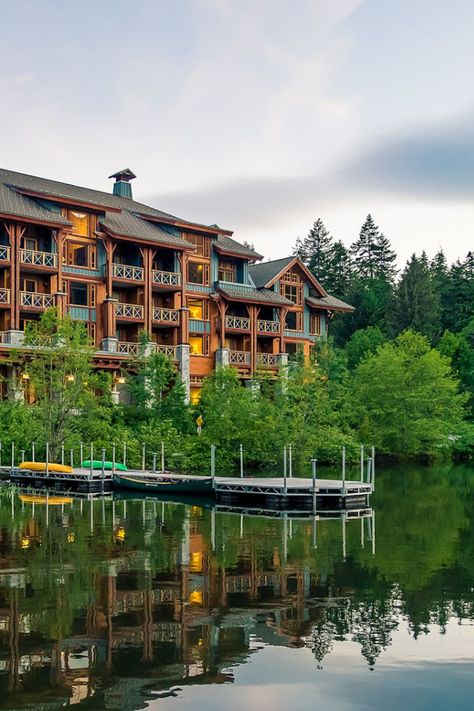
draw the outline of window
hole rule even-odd
[[[68,220],[72,223],[72,233],[77,235],[88,236],[90,235],[90,214],[69,210],[67,216]]]
[[[210,238],[201,235],[189,234],[184,234],[183,236],[185,240],[193,244],[196,248],[195,255],[202,256],[208,258],[210,254]]]
[[[313,335],[321,335],[321,319],[320,314],[312,314],[310,318],[310,334]]]
[[[66,241],[66,262],[68,265],[88,268],[96,268],[96,248],[95,244],[89,244],[86,242],[74,242]]]
[[[37,251],[38,247],[38,243],[36,239],[35,238],[25,237],[24,242],[24,249],[33,251]]]
[[[302,314],[294,311],[289,311],[286,316],[285,327],[287,330],[302,331]]]
[[[37,283],[34,279],[23,278],[22,291],[31,293],[35,293],[37,290]]]
[[[191,319],[205,320],[209,320],[209,304],[207,300],[188,298],[188,306],[190,314]]]
[[[229,262],[219,262],[218,271],[218,281],[236,282],[236,264]]]
[[[84,306],[88,306],[88,285],[78,282],[70,282],[70,304],[73,305]]]
[[[209,266],[206,264],[194,262],[188,262],[188,281],[191,283],[205,285],[209,285]]]
[[[288,284],[283,282],[280,287],[280,291],[281,295],[290,300],[297,305],[302,305],[302,286],[300,285]]]
[[[190,355],[208,355],[208,337],[204,335],[189,335]]]
[[[190,401],[192,405],[196,405],[200,402],[201,396],[201,388],[195,387],[191,387],[190,390]],[[191,554],[194,555],[194,556],[199,554]],[[197,571],[193,571],[191,572],[195,572]]]

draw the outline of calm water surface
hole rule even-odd
[[[238,515],[200,506],[137,499],[82,502],[59,498],[47,507],[2,487],[0,493],[0,709],[51,709],[65,708],[134,710],[146,708],[175,711],[203,709],[311,710],[316,709],[473,709],[474,703],[474,468],[447,465],[429,469],[410,466],[378,472],[376,495],[371,502],[375,511],[361,511],[352,519],[290,520]]]

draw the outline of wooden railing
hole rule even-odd
[[[277,357],[275,354],[263,353],[257,353],[257,367],[266,367],[275,368],[277,365]]]
[[[138,356],[140,348],[142,344],[135,342],[118,342],[118,354],[125,354],[133,356]]]
[[[144,268],[136,266],[113,263],[112,266],[112,271],[113,277],[130,280],[137,281],[143,281],[144,277]]]
[[[278,334],[280,331],[280,321],[262,320],[257,320],[257,331],[260,333],[269,333]]]
[[[157,270],[152,270],[152,277],[153,283],[162,286],[181,286],[181,273],[172,272]]]
[[[225,318],[225,324],[226,328],[231,329],[246,330],[250,330],[250,318],[246,317],[243,317],[227,315]]]
[[[153,349],[155,353],[165,355],[175,360],[176,358],[176,346],[160,344],[153,344]]]
[[[22,264],[42,267],[57,268],[58,264],[58,258],[57,254],[46,252],[27,249],[20,249],[20,261]]]
[[[153,310],[153,320],[158,322],[174,324],[179,324],[179,311],[174,309],[168,309],[164,308],[154,307]]]
[[[229,353],[229,364],[234,365],[250,365],[251,361],[251,356],[250,352],[244,351],[235,351],[231,350]]]
[[[0,288],[0,304],[10,304],[10,289],[4,288]]]
[[[115,310],[116,316],[120,318],[135,319],[143,319],[144,315],[144,307],[141,305],[129,304],[119,302],[115,304]]]
[[[10,247],[6,246],[0,246],[0,261],[10,261]]]
[[[43,309],[47,309],[53,307],[55,304],[55,295],[33,292],[20,291],[20,305],[23,307]]]

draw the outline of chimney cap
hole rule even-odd
[[[121,181],[129,182],[131,180],[137,177],[129,168],[127,168],[119,171],[109,176],[109,178],[115,178],[116,182]]]

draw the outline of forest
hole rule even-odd
[[[21,380],[30,396],[0,402],[0,439],[4,453],[14,441],[18,452],[30,452],[33,441],[39,454],[47,441],[57,459],[62,449],[79,453],[80,442],[94,444],[96,453],[105,448],[108,458],[113,444],[127,447],[128,463],[139,467],[145,446],[150,466],[152,453],[160,452],[164,442],[167,467],[183,471],[208,472],[210,444],[217,446],[217,468],[220,473],[237,469],[242,444],[246,468],[280,468],[283,448],[291,443],[296,471],[305,472],[312,457],[323,463],[338,462],[343,445],[350,459],[357,460],[361,444],[375,447],[379,456],[390,460],[472,458],[474,451],[474,253],[449,266],[441,251],[430,260],[426,254],[413,255],[399,274],[396,268],[396,254],[369,214],[351,248],[332,238],[321,220],[316,221],[306,238],[297,240],[294,251],[330,293],[355,306],[355,313],[336,315],[330,325],[330,338],[318,341],[312,362],[306,362],[297,354],[273,380],[263,373],[257,374],[253,387],[243,387],[234,368],[220,368],[204,381],[201,400],[197,405],[186,405],[185,390],[172,361],[159,354],[145,357],[143,353],[128,363],[123,375],[131,397],[131,405],[116,405],[111,397],[112,383],[109,375],[93,370],[93,351],[82,325],[59,317],[53,309],[28,328],[25,345],[41,343],[43,347],[12,353],[12,364],[22,373]]]

